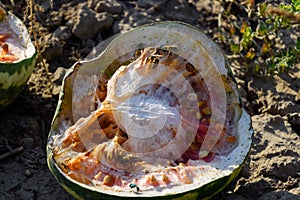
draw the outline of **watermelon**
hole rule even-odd
[[[0,3],[0,110],[13,102],[13,101],[18,95],[26,84],[33,70],[36,60],[36,50],[32,42],[25,26],[22,21],[10,12],[8,12]]]
[[[198,29],[182,22],[162,22],[141,26],[102,43],[96,48],[96,55],[74,64],[65,76],[56,111],[52,123],[47,145],[47,159],[49,168],[62,187],[77,199],[133,199],[137,198],[182,199],[208,199],[224,189],[239,173],[251,148],[253,131],[250,117],[242,106],[237,87],[228,63],[222,51],[217,45]]]

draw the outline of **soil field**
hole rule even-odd
[[[229,48],[229,44],[220,40],[219,33],[220,27],[226,27],[226,21],[220,20],[220,14],[229,7],[221,1],[197,0],[130,0],[126,1],[116,0],[63,0],[59,1],[41,0],[35,0],[33,7],[34,15],[28,15],[28,1],[23,0],[17,1],[3,0],[7,8],[24,21],[31,32],[39,53],[38,60],[33,73],[24,89],[13,104],[0,111],[0,155],[11,154],[12,150],[19,150],[17,154],[0,158],[0,200],[19,199],[29,200],[33,199],[44,200],[48,199],[74,199],[57,182],[48,169],[45,149],[53,115],[57,104],[59,92],[63,77],[68,69],[77,61],[86,57],[98,43],[113,35],[150,22],[159,21],[182,21],[198,27],[221,46],[228,58],[237,81],[244,106],[251,116],[254,130],[253,146],[249,157],[238,178],[231,183],[227,188],[215,197],[215,199],[289,199],[293,200],[300,199],[300,66],[297,62],[294,67],[286,72],[282,72],[271,75],[257,75],[245,63],[240,55],[231,55]],[[299,23],[294,23],[290,29],[282,32],[282,36],[277,45],[287,47],[294,45],[297,37],[300,33]],[[232,20],[239,23],[241,18],[246,18],[247,14],[233,9]],[[255,8],[265,2],[277,6],[281,1],[261,1],[255,1]],[[238,0],[238,5],[247,2]]]

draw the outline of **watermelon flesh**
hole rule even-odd
[[[200,149],[207,135],[211,117],[211,109],[210,96],[204,80],[193,66],[184,59],[174,53],[171,56],[169,51],[155,48],[142,49],[142,54],[127,66],[121,66],[108,81],[100,82],[95,93],[95,110],[89,117],[80,119],[75,125],[66,130],[63,137],[57,141],[54,158],[64,170],[67,175],[80,182],[98,187],[109,187],[115,190],[127,190],[129,184],[135,184],[146,190],[157,187],[169,187],[182,184],[191,184],[197,180],[197,175],[204,173],[205,169],[198,167],[200,163],[213,161],[215,155],[225,155],[235,148],[238,142],[236,124],[231,125],[230,121],[239,119],[241,112],[238,102],[238,98],[228,86],[228,102],[232,102],[228,109],[236,108],[227,118],[225,124],[214,124],[213,133],[207,137],[219,137],[216,145],[212,142],[210,151]],[[106,96],[99,96],[100,90],[106,91]],[[229,84],[229,80],[224,78],[224,85]],[[154,62],[150,60],[159,59]]]

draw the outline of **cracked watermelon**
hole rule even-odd
[[[129,31],[101,44],[97,47],[96,55],[75,64],[65,76],[56,112],[53,119],[47,146],[47,157],[49,168],[58,181],[70,194],[79,199],[132,199],[141,198],[154,199],[208,199],[224,189],[239,173],[251,147],[253,133],[250,117],[242,106],[236,84],[225,56],[216,44],[195,27],[179,22],[163,22],[146,25]]]
[[[30,76],[33,70],[35,64],[36,58],[36,51],[25,26],[16,16],[9,12],[0,3],[0,109],[10,104],[16,98],[23,88]]]

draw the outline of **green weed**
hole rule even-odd
[[[300,36],[294,41],[294,46],[287,46],[284,44],[278,44],[282,39],[283,31],[290,31],[295,23],[300,23],[300,0],[293,0],[289,3],[282,3],[276,6],[267,5],[266,3],[256,5],[254,0],[249,0],[243,4],[237,1],[226,0],[220,2],[224,8],[224,12],[222,14],[222,20],[224,20],[230,24],[230,28],[226,27],[220,28],[223,41],[229,45],[229,49],[232,54],[240,55],[248,65],[255,73],[264,74],[271,74],[279,72],[287,71],[300,62]],[[232,15],[237,16],[237,21],[229,20]],[[234,13],[233,7],[240,9]]]

